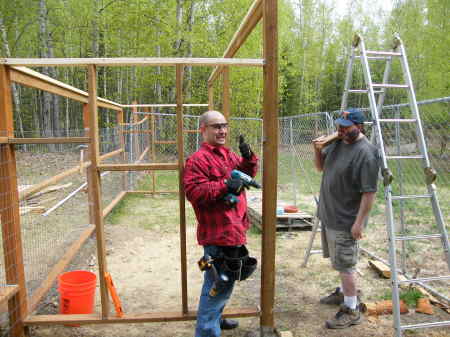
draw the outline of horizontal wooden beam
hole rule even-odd
[[[68,324],[100,324],[123,323],[135,323],[158,322],[183,321],[195,320],[197,315],[197,311],[189,311],[186,315],[181,312],[166,312],[154,313],[132,314],[124,314],[123,317],[119,317],[111,316],[103,320],[100,314],[85,314],[71,315],[67,314],[49,315],[30,315],[24,320],[24,324],[28,326],[33,325],[45,325]],[[261,311],[257,308],[226,308],[223,313],[223,318],[242,317],[258,317]]]
[[[46,279],[42,283],[39,288],[34,291],[29,304],[28,312],[33,312],[36,308],[41,300],[48,292],[52,287],[53,284],[56,280],[59,274],[61,274],[70,263],[72,260],[78,253],[80,249],[89,237],[91,236],[95,229],[94,225],[90,225],[89,227],[84,230],[78,239],[68,248],[63,256],[53,268],[49,272]]]
[[[127,134],[151,134],[152,132],[152,130],[125,130],[123,131],[122,132],[122,133]]]
[[[171,107],[175,107],[178,105],[174,104],[132,104],[130,105],[122,105],[123,108],[142,107],[157,107],[162,108]],[[183,107],[206,107],[209,105],[207,104],[191,104],[185,103],[187,104],[183,104]]]
[[[133,123],[121,123],[118,125],[127,126],[133,126],[138,125],[144,123],[147,119],[148,121],[148,116],[145,116],[143,119],[137,122]]]
[[[113,157],[123,152],[124,151],[123,148],[121,148],[116,150],[115,150],[104,154],[99,157],[100,161],[102,161],[109,158]]]
[[[125,191],[121,191],[110,203],[110,204],[106,206],[103,210],[103,217],[105,218],[114,208],[126,195],[127,192]]]
[[[7,137],[0,137],[0,144],[8,144],[9,142],[9,138]]]
[[[97,166],[100,171],[141,171],[162,170],[178,170],[178,163],[150,163],[146,164],[142,163],[143,164],[101,164]]]
[[[178,65],[195,66],[252,66],[261,67],[265,64],[262,59],[239,59],[217,58],[160,58],[143,57],[139,58],[6,58],[0,59],[0,64],[15,66],[46,67],[47,66],[86,66],[90,65],[103,66],[174,66]]]
[[[5,302],[7,301],[17,293],[19,289],[18,285],[6,285],[4,286],[0,286],[0,304]]]
[[[12,144],[86,144],[90,142],[90,138],[88,137],[55,137],[51,138],[9,138],[9,143]]]
[[[65,97],[84,103],[88,103],[88,93],[50,77],[25,67],[10,67],[11,80],[17,83],[27,86]],[[98,98],[98,106],[101,107],[118,111],[123,110],[120,104],[102,98]]]
[[[152,191],[139,190],[135,191],[127,191],[127,195],[128,193],[131,194],[177,194],[179,193],[178,189],[177,191]]]
[[[177,143],[176,140],[156,140],[155,139],[154,144],[175,144]]]
[[[235,33],[232,39],[223,55],[224,58],[232,58],[237,52],[242,45],[243,45],[247,38],[261,19],[262,17],[262,6],[263,0],[255,0],[247,13],[238,29]],[[224,68],[221,67],[216,67],[213,71],[208,80],[208,84],[211,85]]]
[[[200,133],[200,130],[198,129],[194,130],[183,130],[183,132],[188,133]]]

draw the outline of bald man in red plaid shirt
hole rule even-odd
[[[225,118],[219,111],[209,111],[200,116],[200,131],[204,141],[199,150],[187,159],[184,172],[184,185],[187,198],[191,203],[194,209],[198,223],[197,232],[198,243],[204,247],[204,253],[214,259],[220,255],[222,249],[229,247],[238,247],[246,244],[246,232],[250,226],[247,214],[247,202],[243,182],[239,179],[230,178],[232,170],[237,169],[253,177],[256,175],[258,167],[258,159],[244,141],[239,146],[241,157],[225,146],[228,129],[228,124]],[[220,337],[222,329],[232,329],[238,327],[238,322],[230,319],[221,319],[222,312],[233,290],[234,281],[225,282],[225,285],[216,296],[210,296],[209,294],[214,282],[213,270],[206,270],[197,315],[196,337]],[[229,192],[237,196],[238,202],[233,205],[227,204],[223,199]]]

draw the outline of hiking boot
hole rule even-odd
[[[326,320],[326,327],[330,329],[341,329],[346,328],[352,325],[357,325],[362,323],[362,316],[358,307],[355,309],[351,309],[344,304],[342,304],[339,311],[336,313],[335,317],[330,320]]]
[[[338,306],[344,303],[344,295],[340,288],[341,287],[337,287],[334,292],[330,294],[327,296],[321,298],[320,301],[321,304],[334,305],[338,305]],[[358,307],[360,307],[361,299],[361,290],[357,290],[357,299]]]
[[[223,330],[229,330],[237,328],[239,326],[239,322],[235,320],[229,319],[222,319],[220,323],[220,329]]]
[[[327,296],[321,298],[320,301],[321,304],[334,305],[339,305],[343,303],[344,301],[344,295],[340,288],[341,287],[337,287],[334,292],[330,294]]]

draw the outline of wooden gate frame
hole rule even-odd
[[[57,324],[101,324],[196,320],[196,311],[189,311],[187,297],[186,225],[185,214],[185,198],[180,196],[180,233],[182,302],[181,311],[141,314],[126,314],[120,318],[110,314],[110,306],[104,274],[107,270],[103,219],[105,212],[101,204],[100,172],[104,171],[175,170],[179,172],[179,195],[184,196],[182,180],[184,163],[183,152],[183,99],[182,95],[183,73],[185,66],[206,66],[215,67],[208,81],[208,107],[213,108],[213,84],[219,74],[223,74],[223,110],[225,117],[230,118],[229,66],[263,67],[263,155],[266,159],[263,163],[263,213],[261,299],[260,308],[226,309],[224,317],[242,317],[259,316],[262,335],[272,335],[274,331],[274,314],[275,262],[278,140],[278,75],[277,0],[255,0],[229,45],[222,58],[105,58],[51,59],[0,59],[0,153],[2,161],[0,173],[0,179],[5,179],[7,184],[2,185],[2,193],[1,205],[10,205],[2,208],[1,214],[4,244],[10,244],[13,259],[5,259],[5,267],[12,272],[7,281],[13,286],[0,300],[9,302],[12,337],[24,336],[25,326]],[[90,205],[90,218],[95,225],[102,310],[100,314],[78,315],[29,315],[31,307],[27,304],[20,233],[19,196],[17,189],[16,166],[14,154],[14,145],[25,143],[88,143],[90,161],[80,165],[88,168],[88,182]],[[103,164],[99,153],[98,106],[117,111],[118,123],[123,123],[123,105],[97,97],[97,66],[171,66],[176,68],[176,100],[178,163],[122,164]],[[12,121],[11,85],[13,81],[85,103],[84,120],[89,129],[87,137],[39,138],[18,139],[13,136]],[[23,66],[80,66],[88,68],[88,94],[82,91],[28,69]],[[263,59],[234,59],[233,57],[262,18],[263,24]],[[109,206],[109,211],[124,197],[123,192]],[[108,156],[120,154],[123,150],[123,147]],[[13,243],[5,241],[11,235],[14,239]]]

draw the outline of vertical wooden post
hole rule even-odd
[[[97,97],[97,74],[95,65],[88,65],[88,91],[89,95],[88,99],[89,111],[90,154],[91,164],[89,168],[92,179],[92,185],[88,188],[92,188],[93,202],[93,210],[96,229],[97,249],[97,257],[99,268],[100,289],[102,310],[102,318],[105,319],[109,316],[109,301],[106,283],[105,282],[105,273],[107,270],[103,221],[102,213],[101,190],[101,182],[100,173],[98,169],[99,159],[99,133],[98,120]]]
[[[120,144],[120,146],[123,150],[122,155],[122,159],[125,164],[127,162],[127,158],[125,144],[125,139],[123,131],[124,126],[122,125],[124,122],[124,114],[123,110],[119,110],[116,115],[118,131],[118,135]],[[127,191],[127,173],[123,171],[122,176],[122,189],[123,191]]]
[[[177,128],[177,147],[178,153],[179,175],[179,197],[180,219],[180,245],[181,267],[182,295],[182,308],[183,314],[187,314],[188,312],[187,278],[186,235],[186,226],[185,203],[185,195],[183,181],[184,159],[184,148],[183,115],[183,81],[184,65],[176,65],[176,96]]]
[[[151,117],[151,162],[154,163],[156,162],[156,149],[155,142],[156,136],[155,119],[155,115],[152,114]],[[154,194],[156,191],[156,174],[155,170],[152,170],[152,190]],[[151,112],[153,113],[154,112],[153,108],[151,108]]]
[[[209,83],[208,86],[208,110],[214,110],[214,92],[213,83]]]
[[[92,176],[91,172],[88,168],[86,171],[86,175],[88,187],[88,196],[89,214],[89,218],[90,224],[94,224],[95,222],[93,207],[93,197],[92,180]],[[84,132],[85,136],[89,136],[90,132],[90,120],[89,116],[90,116],[89,108],[88,104],[83,104],[83,122]],[[91,148],[91,144],[89,144],[88,147],[86,154],[86,160],[91,157],[90,156]]]
[[[133,125],[132,127],[132,131],[135,131],[130,134],[133,140],[133,154],[135,154],[134,158],[133,156],[132,158],[133,162],[136,162],[140,155],[140,152],[138,148],[139,143],[138,142],[138,133],[137,133],[139,126]],[[139,121],[137,113],[137,107],[132,107],[132,123],[136,123]],[[133,101],[132,104],[138,104],[137,101]],[[136,174],[135,171],[134,174]]]
[[[277,190],[278,128],[278,62],[277,58],[278,48],[277,15],[277,0],[263,0],[263,56],[265,63],[263,70],[263,92],[264,96],[263,101],[264,144],[263,149],[263,200],[262,219],[263,227],[262,254],[261,317],[261,332],[270,334],[274,329],[274,317],[273,313],[274,303],[275,273],[276,216]]]
[[[225,67],[222,73],[223,84],[222,103],[222,111],[225,118],[229,124],[230,126],[230,91],[229,70],[229,66]],[[230,142],[230,137],[228,137],[225,144],[229,146]],[[230,133],[231,129],[229,127],[228,131],[228,135],[232,134]]]
[[[18,285],[19,291],[12,297],[8,301],[8,306],[10,329],[11,337],[20,337],[24,335],[23,319],[28,315],[27,304],[27,296],[24,271],[19,206],[15,151],[13,144],[0,144],[0,217],[1,221],[6,283],[13,285]],[[14,137],[14,128],[13,109],[11,97],[11,84],[9,70],[6,66],[0,64],[0,136],[7,137]]]

